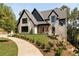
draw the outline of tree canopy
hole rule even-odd
[[[70,17],[70,8],[68,6],[64,5],[59,8],[63,10],[66,9],[67,11],[67,19],[71,18]]]
[[[64,10],[65,8],[67,11],[67,16],[68,20],[75,20],[79,18],[79,12],[77,7],[76,7],[72,10],[70,12],[70,8],[68,6],[64,5],[59,8]]]
[[[11,7],[8,6],[2,3],[0,3],[0,27],[4,29],[9,32],[12,30],[15,30],[16,24],[16,18],[11,8]]]
[[[78,16],[78,8],[76,6],[71,12],[71,19],[76,20]]]

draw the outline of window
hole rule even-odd
[[[23,18],[22,21],[22,23],[27,23],[27,18]]]
[[[28,26],[22,26],[22,32],[28,32]]]
[[[55,16],[51,16],[51,22],[55,22],[56,21],[56,17]]]
[[[59,22],[59,23],[62,27],[65,23],[65,19],[60,19]]]

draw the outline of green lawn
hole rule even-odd
[[[8,39],[2,38],[0,38],[0,56],[17,56],[18,50],[17,45],[12,41]]]
[[[20,33],[22,34],[17,34],[14,36],[19,37],[26,39],[27,41],[27,37],[30,41],[38,42],[39,44],[43,44],[47,46],[49,45],[49,38],[45,35],[44,35],[40,34],[42,35],[38,34],[37,35],[31,34],[26,34]]]
[[[49,43],[48,39],[49,39],[47,36],[43,35],[26,35],[26,37],[31,39],[35,41],[41,42],[43,44],[48,45],[48,41]]]

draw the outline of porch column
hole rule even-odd
[[[35,26],[34,29],[34,34],[37,34],[37,26]]]
[[[20,34],[22,29],[20,28],[22,27],[18,25],[18,31]]]

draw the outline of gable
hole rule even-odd
[[[18,20],[17,26],[19,24],[22,17],[27,17],[31,20],[34,25],[38,24],[37,23],[37,21],[36,20],[30,12],[26,10],[27,11],[23,10]]]
[[[40,13],[39,13],[35,8],[32,13],[34,17],[35,17],[37,21],[43,21],[43,19]]]
[[[58,16],[58,15],[55,11],[51,9],[51,10],[42,11],[39,13],[41,13],[44,20],[45,20],[49,19],[50,15],[54,12],[54,14]]]
[[[52,15],[54,15],[58,17],[59,15],[53,10],[52,10],[48,17],[48,18]]]
[[[21,18],[20,17],[20,22],[22,22],[24,18],[27,18],[27,23],[29,18],[30,21],[30,19],[26,13],[24,12]]]
[[[54,16],[58,17],[59,16],[53,9],[52,11],[49,15],[48,18],[50,18],[50,16]]]
[[[53,10],[58,14],[59,19],[67,18],[67,14],[66,10],[56,9]]]

